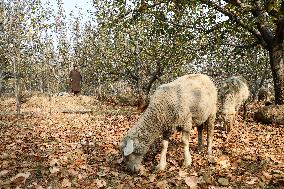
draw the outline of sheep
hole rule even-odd
[[[226,132],[230,132],[230,130],[235,121],[236,116],[239,109],[242,104],[245,104],[250,94],[247,82],[245,78],[241,76],[232,76],[227,79],[224,83],[221,89],[221,118],[224,124]]]
[[[159,86],[150,99],[149,105],[143,114],[139,118],[134,127],[131,128],[124,137],[120,146],[124,162],[127,168],[134,172],[138,172],[143,158],[152,143],[161,136],[163,137],[160,161],[157,168],[160,172],[166,169],[166,156],[169,138],[174,131],[182,131],[182,140],[184,147],[184,166],[189,167],[192,162],[191,156],[189,150],[189,136],[192,126],[197,126],[198,134],[198,149],[201,150],[203,145],[202,132],[204,126],[208,126],[207,133],[207,144],[209,157],[212,153],[212,147],[214,128],[214,124],[216,116],[217,94],[217,90],[214,84],[208,76],[201,74],[189,74],[178,78],[170,83]]]

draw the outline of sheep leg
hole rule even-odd
[[[236,111],[233,115],[232,119],[231,120],[226,129],[226,131],[228,134],[233,126],[234,126],[235,122],[238,112]]]
[[[202,134],[204,125],[203,124],[197,127],[198,133],[198,151],[202,151],[203,147],[203,132]]]
[[[184,164],[182,164],[186,167],[189,167],[191,165],[192,161],[191,155],[189,149],[189,133],[188,131],[184,131],[183,129],[182,134],[182,140],[184,147]]]
[[[233,120],[235,119],[233,119],[227,124],[226,125],[226,133],[229,133],[232,125],[233,125]]]
[[[169,141],[170,134],[168,133],[167,133],[163,135],[162,148],[161,156],[160,157],[160,161],[157,167],[157,170],[161,171],[165,170],[167,164],[166,159],[167,150]]]
[[[243,119],[246,119],[247,111],[247,101],[245,101],[245,103],[243,105]]]
[[[210,116],[207,121],[208,121],[207,124],[207,141],[208,155],[211,156],[212,154],[213,137],[214,133],[214,128],[215,116]]]

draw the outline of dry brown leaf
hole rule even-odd
[[[11,171],[7,170],[4,170],[0,171],[0,177],[4,177]]]
[[[148,174],[146,168],[142,165],[141,165],[139,170],[139,174],[145,176],[149,175]]]
[[[186,177],[188,174],[186,171],[180,170],[179,173],[179,177],[182,178]]]
[[[30,172],[25,172],[27,173],[19,173],[15,176],[11,178],[11,182],[17,183],[21,182],[25,182],[28,177],[30,176]]]
[[[267,180],[270,180],[272,177],[273,176],[268,173],[264,171],[262,171],[262,173]]]
[[[185,177],[184,180],[187,186],[188,186],[192,189],[193,188],[197,188],[197,183],[198,185],[197,181],[197,177],[195,176],[191,176],[189,177]]]
[[[49,170],[51,174],[53,174],[59,172],[61,170],[56,166],[54,167],[50,167]]]
[[[177,169],[175,166],[171,166],[168,171],[171,172]]]
[[[71,183],[69,180],[70,179],[64,178],[61,183],[62,188],[70,188],[72,184]]]
[[[43,187],[39,185],[35,185],[34,188],[37,189],[45,189]]]
[[[229,168],[230,166],[230,161],[228,156],[220,156],[216,161],[217,165],[218,164],[223,168]]]
[[[124,184],[119,184],[119,185],[114,188],[116,189],[124,189]]]
[[[101,179],[96,179],[95,181],[96,185],[98,188],[102,188],[102,187],[106,186],[106,181]]]
[[[156,175],[155,174],[151,174],[150,176],[149,174],[149,180],[150,182],[154,182],[155,178],[156,180]]]
[[[229,184],[229,180],[226,178],[220,177],[218,180],[219,183],[223,186],[228,186]]]
[[[148,167],[137,176],[125,172],[124,167],[113,163],[114,160],[119,158],[118,151],[120,141],[127,131],[139,119],[139,114],[133,115],[133,110],[129,112],[131,116],[119,115],[125,109],[113,104],[109,106],[102,103],[93,108],[99,111],[94,114],[65,114],[53,112],[61,109],[76,110],[89,109],[84,106],[89,100],[85,101],[85,97],[79,98],[69,97],[60,98],[54,97],[51,104],[52,114],[46,112],[50,105],[46,98],[34,98],[34,107],[22,105],[23,111],[43,111],[35,116],[24,116],[20,119],[15,116],[0,116],[0,122],[7,126],[17,125],[11,129],[7,129],[3,134],[1,146],[3,150],[0,154],[1,167],[0,178],[0,185],[5,187],[10,185],[11,181],[5,178],[14,173],[20,173],[26,170],[34,170],[25,182],[32,188],[37,186],[29,182],[39,183],[44,189],[52,186],[51,182],[56,179],[61,181],[56,187],[63,188],[61,184],[63,178],[74,178],[74,188],[99,188],[94,181],[95,178],[103,179],[106,183],[110,182],[119,189],[126,188],[155,188],[156,184],[162,188],[182,188],[191,182],[188,177],[196,176],[198,185],[202,188],[204,186],[212,189],[237,188],[235,187],[251,188],[261,186],[261,184],[251,178],[258,176],[265,185],[270,181],[275,182],[272,178],[280,178],[284,175],[281,167],[284,161],[283,155],[278,153],[283,151],[283,128],[276,125],[266,125],[258,124],[249,119],[244,122],[241,116],[238,116],[237,124],[229,135],[218,129],[221,126],[217,124],[215,143],[218,148],[213,149],[216,159],[208,168],[207,158],[202,154],[193,153],[193,165],[189,171],[181,169],[180,164],[183,160],[182,153],[182,145],[178,145],[178,150],[169,150],[169,170],[150,175]],[[193,146],[197,143],[198,130],[194,129],[190,141]],[[181,140],[180,132],[172,135],[173,141],[177,142]],[[218,177],[225,177],[222,182],[223,186],[218,182]],[[96,177],[101,170],[106,174]],[[145,164],[149,165],[149,158],[145,158]],[[23,176],[14,182],[24,180]],[[272,133],[268,140],[267,133]],[[44,168],[50,165],[49,171]],[[47,106],[43,108],[36,107],[37,103],[40,107]],[[270,168],[265,169],[261,165]],[[3,105],[1,100],[0,109]],[[265,164],[260,163],[265,160]],[[215,184],[220,186],[211,186]],[[155,159],[159,159],[157,155]],[[107,188],[106,186],[100,188]]]
[[[164,189],[168,188],[168,184],[167,180],[163,180],[158,182],[157,181],[156,187],[158,187],[160,189]]]
[[[258,178],[256,177],[252,178],[251,180],[246,182],[247,184],[251,185],[255,184],[258,180]]]
[[[78,171],[77,171],[73,169],[69,169],[68,172],[73,176],[78,176]]]
[[[59,164],[59,160],[57,159],[52,159],[50,162],[50,167],[54,166]]]

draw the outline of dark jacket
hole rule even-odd
[[[82,77],[79,71],[74,69],[72,70],[71,71],[69,77],[70,78],[72,91],[77,91],[78,93],[81,89],[80,82],[82,81]]]

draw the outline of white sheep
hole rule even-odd
[[[223,120],[225,128],[226,131],[229,132],[234,123],[239,109],[242,104],[245,104],[250,94],[247,82],[245,78],[241,76],[232,76],[227,79],[224,83],[222,87],[220,92],[221,94],[221,119]]]
[[[208,76],[200,74],[191,74],[180,77],[172,82],[159,86],[151,98],[149,105],[137,122],[134,127],[131,128],[123,139],[120,147],[123,155],[123,159],[128,169],[134,172],[138,172],[143,157],[149,149],[150,145],[160,136],[163,136],[162,146],[163,144],[159,165],[157,166],[158,170],[164,170],[166,167],[166,156],[169,138],[171,134],[177,130],[182,132],[182,141],[184,145],[184,166],[187,167],[191,165],[192,161],[189,149],[189,136],[192,126],[197,126],[198,130],[198,143],[199,151],[202,147],[202,134],[203,126],[208,126],[207,133],[208,154],[212,155],[212,147],[214,128],[214,124],[216,116],[217,90],[214,84]]]

